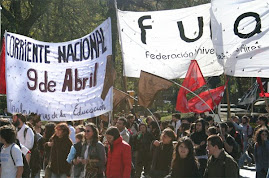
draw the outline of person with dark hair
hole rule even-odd
[[[196,131],[196,123],[191,123],[190,126],[190,134],[197,132]]]
[[[237,151],[243,152],[243,135],[238,131],[236,129],[234,125],[231,121],[227,121],[226,123],[228,126],[228,134],[230,134],[235,140],[239,146],[239,150]]]
[[[176,113],[172,114],[172,116],[171,124],[174,128],[174,132],[177,133],[177,131],[181,124],[181,120],[179,119],[181,119],[181,115],[179,113]]]
[[[142,123],[140,123],[139,127],[139,131],[137,136],[135,138],[135,147],[136,153],[135,151],[136,157],[136,162],[135,160],[136,166],[135,165],[136,170],[136,174],[135,177],[138,178],[142,177],[141,176],[141,173],[144,167],[144,176],[146,176],[149,174],[151,161],[150,148],[151,144],[154,139],[153,135],[148,132],[146,124]]]
[[[171,168],[172,168],[170,174],[165,178],[175,178],[195,177],[197,178],[202,176],[199,174],[198,165],[199,164],[195,157],[194,148],[192,141],[187,137],[183,137],[179,139],[177,144],[176,145],[173,155],[173,158]]]
[[[52,148],[48,146],[49,141],[51,137],[55,132],[55,128],[56,124],[51,122],[48,122],[45,126],[43,137],[38,140],[38,147],[40,151],[41,155],[41,166],[44,170],[45,169],[49,162],[50,155],[51,149]]]
[[[190,134],[190,129],[189,131],[190,127],[190,124],[186,123],[182,123],[177,131],[177,139],[180,138],[187,136],[191,135]]]
[[[196,132],[195,132],[190,135],[190,139],[193,141],[194,145],[195,153],[196,153],[196,157],[198,160],[200,165],[199,170],[201,176],[202,174],[203,176],[207,161],[207,160],[206,141],[207,137],[205,129],[205,123],[204,119],[199,119],[195,121],[196,125]]]
[[[4,144],[1,148],[0,160],[1,162],[0,173],[0,177],[7,178],[18,178],[22,177],[23,171],[23,163],[22,152],[20,148],[17,144],[15,144],[16,137],[15,130],[10,126],[7,125],[5,126],[0,127],[0,142]]]
[[[126,127],[127,123],[127,119],[123,117],[120,117],[117,121],[116,126],[119,130],[120,132],[121,137],[122,135],[123,140],[127,142],[128,143],[129,143],[130,137],[129,131],[128,131]]]
[[[269,166],[269,142],[268,138],[269,132],[265,127],[258,129],[255,136],[255,140],[254,153],[256,165],[256,178],[264,178],[266,177]]]
[[[95,124],[91,123],[90,123],[86,125],[85,136],[85,142],[82,147],[81,155],[81,159],[77,159],[77,162],[74,164],[82,163],[82,165],[85,165],[84,171],[84,175],[83,177],[87,178],[96,177],[100,178],[104,177],[105,165],[106,159],[105,148],[103,144],[99,141],[99,133],[98,129]]]
[[[172,129],[168,128],[162,131],[162,132],[160,141],[157,140],[153,141],[152,148],[152,161],[150,173],[150,176],[156,178],[162,178],[166,176],[169,172],[171,167],[171,163],[173,152],[173,142],[176,138],[176,134],[175,133]]]
[[[155,112],[154,114],[153,112],[154,121],[160,123],[161,121],[161,115],[159,113]]]
[[[37,134],[39,134],[43,135],[44,133],[43,134],[44,130],[40,127],[42,126],[41,118],[40,120],[40,115],[35,114],[33,117],[32,123],[33,127],[33,131]]]
[[[158,125],[159,124],[155,121],[152,121],[150,124],[150,133],[154,136],[154,140],[159,140],[160,138],[160,131]]]
[[[214,124],[214,120],[212,116],[206,116],[205,119],[205,121],[209,123],[209,127],[214,126],[216,126]]]
[[[217,135],[217,128],[214,126],[212,126],[208,128],[207,133],[208,136],[215,135]]]
[[[50,160],[51,165],[50,168],[52,172],[52,177],[54,178],[58,178],[69,177],[70,175],[71,166],[66,160],[67,157],[69,152],[72,145],[72,142],[69,137],[70,131],[68,125],[65,123],[60,123],[56,125],[55,129],[55,133],[51,138],[49,143],[47,145],[51,147]]]
[[[268,117],[265,115],[261,115],[258,117],[258,121],[259,125],[255,127],[254,132],[255,134],[256,132],[256,131],[263,127],[267,128],[267,130],[269,130],[268,121]]]
[[[219,136],[222,138],[224,144],[224,148],[227,153],[230,154],[238,163],[238,161],[240,157],[240,147],[235,140],[234,137],[229,134],[228,133],[228,127],[227,123],[223,122],[219,124],[221,131]]]
[[[133,114],[130,114],[126,117],[127,121],[127,122],[126,126],[128,130],[131,135],[132,136],[136,135],[138,131],[138,124],[136,120],[135,121],[135,116]]]
[[[106,134],[106,138],[109,145],[108,150],[108,154],[106,172],[106,177],[109,178],[126,178],[131,176],[131,163],[132,161],[131,148],[129,144],[123,140],[118,129],[116,127],[112,126],[107,129]]]
[[[223,143],[221,137],[217,135],[212,135],[207,138],[207,149],[208,153],[210,156],[207,163],[207,166],[204,173],[204,178],[217,178],[215,177],[231,178],[229,177],[238,178],[239,176],[239,170],[238,166],[236,162],[223,148]]]
[[[26,117],[24,115],[20,114],[16,114],[14,115],[13,116],[13,124],[17,129],[17,138],[22,145],[24,145],[27,149],[31,150],[33,148],[34,142],[34,133],[32,129],[27,125],[25,124],[26,120]]]

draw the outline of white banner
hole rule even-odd
[[[224,67],[225,74],[240,77],[264,77],[268,78],[269,74],[269,67],[268,63],[269,51],[269,32],[268,34],[269,26],[269,1],[267,0],[216,0],[212,0],[212,14],[211,18],[212,24],[212,37],[218,60]]]
[[[169,79],[184,78],[188,69],[190,63],[192,59],[196,59],[204,76],[216,76],[223,73],[223,69],[217,60],[210,35],[210,4],[203,5],[181,9],[161,11],[145,12],[130,12],[118,10],[118,30],[120,34],[120,39],[122,48],[124,68],[124,75],[128,77],[135,77],[139,78],[141,70]]]
[[[42,120],[58,121],[79,120],[97,116],[112,110],[112,86],[110,89],[104,101],[100,97],[103,89],[106,67],[107,56],[112,55],[111,26],[111,20],[107,19],[91,33],[79,39],[67,42],[59,43],[48,43],[39,41],[23,36],[11,33],[6,33],[6,67],[7,97],[8,111],[12,113],[19,112],[27,114],[33,112],[41,115]]]

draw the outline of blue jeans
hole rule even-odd
[[[238,164],[239,168],[243,166],[245,160],[247,159],[247,163],[248,161],[250,163],[252,160],[250,156],[248,155],[246,150],[248,145],[248,141],[244,141],[243,145],[244,143],[244,149],[242,150],[244,150],[242,155],[240,157]]]

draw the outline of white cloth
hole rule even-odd
[[[76,143],[75,134],[75,128],[73,126],[69,125],[68,126],[70,130],[70,137],[69,135],[70,138],[74,145]]]
[[[1,178],[14,178],[16,177],[17,169],[18,166],[23,166],[22,152],[21,151],[18,145],[14,144],[13,148],[12,145],[12,144],[6,148],[4,146],[2,149],[0,158],[1,160]],[[14,166],[14,164],[10,154],[10,150],[12,146],[12,156],[14,160],[16,166]]]
[[[17,132],[17,138],[23,146],[24,145],[27,149],[31,150],[33,148],[34,142],[34,134],[31,128],[28,126],[24,124],[23,124],[22,128]],[[26,134],[24,138],[24,131],[27,127],[28,128]]]

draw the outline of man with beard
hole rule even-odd
[[[29,126],[25,124],[26,120],[26,117],[24,115],[20,114],[17,114],[13,115],[13,124],[17,129],[17,138],[22,145],[23,145],[30,150],[33,148],[34,142],[34,134],[32,130]]]

